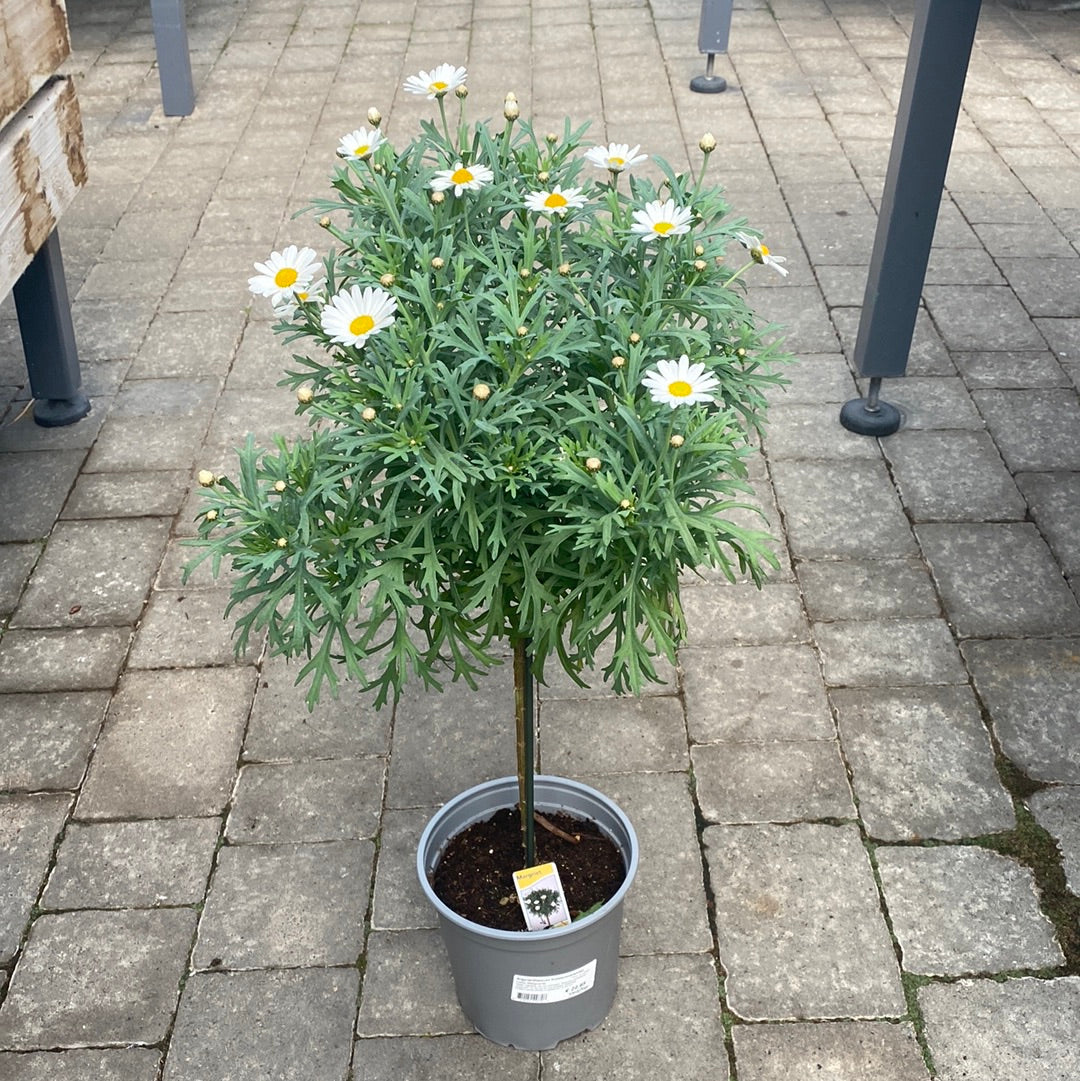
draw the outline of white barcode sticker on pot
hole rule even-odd
[[[515,975],[513,979],[511,998],[515,1001],[526,1003],[553,1003],[568,1000],[588,991],[594,985],[597,960],[593,960],[584,965],[569,972],[546,977]]]

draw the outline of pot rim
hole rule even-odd
[[[508,931],[483,925],[467,919],[451,909],[435,894],[427,875],[424,856],[430,845],[430,838],[442,820],[462,803],[487,790],[509,787],[516,791],[518,783],[516,776],[498,778],[480,783],[451,798],[433,813],[422,833],[417,847],[416,868],[421,887],[426,897],[442,918],[470,932],[505,942],[542,942],[582,933],[605,918],[622,904],[636,874],[639,858],[639,846],[637,836],[629,819],[615,801],[591,786],[570,779],[552,775],[536,774],[535,782],[563,788],[599,801],[612,811],[626,834],[628,845],[623,857],[626,864],[624,879],[616,893],[595,912],[568,925],[537,931]],[[621,849],[620,842],[609,834],[609,838]]]

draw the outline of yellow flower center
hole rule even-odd
[[[291,267],[283,267],[276,272],[274,279],[274,284],[280,288],[287,288],[293,285],[298,279],[298,273],[296,269]]]
[[[370,333],[374,326],[374,321],[370,315],[363,314],[356,317],[350,322],[349,327],[350,334],[359,337]]]
[[[621,168],[625,165],[625,159],[613,156],[608,159],[608,162],[610,166]]]
[[[448,89],[448,83],[441,81],[436,81],[429,84],[429,89],[435,93],[444,92]]]
[[[567,200],[565,196],[560,193],[554,192],[548,195],[544,202],[545,207],[553,209],[561,208],[567,206]]]
[[[362,157],[370,152],[370,144],[362,144],[364,145],[357,146],[354,151],[355,156]]]
[[[656,233],[663,236],[669,233],[674,227],[674,222],[654,222],[653,228]]]
[[[668,391],[671,396],[681,398],[691,396],[693,389],[691,384],[682,380],[677,380],[669,383]]]
[[[472,182],[474,179],[473,174],[466,168],[462,167],[454,171],[451,177],[452,182],[456,185],[463,185]]]

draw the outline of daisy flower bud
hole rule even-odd
[[[286,481],[279,479],[274,484],[274,490],[279,493],[286,491]]]
[[[312,389],[309,387],[304,386],[297,389],[296,396],[297,400],[302,404],[310,403],[313,399],[314,395]]]
[[[367,119],[369,124],[373,127],[378,128],[381,122],[382,117],[380,112],[376,107],[372,106],[367,110]]]
[[[705,249],[703,245],[697,244],[694,249],[694,254],[699,257],[705,255]]]
[[[542,183],[548,181],[550,178],[550,173],[545,170],[541,170],[537,175],[537,179]]]
[[[629,341],[633,344],[638,344],[641,340],[641,336],[636,332],[632,332],[629,337]]]
[[[620,509],[625,510],[630,509],[631,505],[631,501],[625,498],[620,501],[619,505]]]
[[[525,337],[528,333],[528,328],[524,326],[519,326],[517,329],[517,337]]]
[[[614,368],[619,369],[623,368],[626,364],[626,358],[621,355],[617,355],[612,358],[611,363]]]
[[[693,266],[696,271],[701,272],[705,270],[708,264],[703,260],[699,259],[694,262]]]
[[[462,84],[455,88],[455,95],[460,99],[465,99],[468,95],[468,89],[466,85]]]
[[[550,144],[554,144],[558,141],[558,137],[557,133],[549,131],[545,135],[545,140]]]
[[[572,269],[569,263],[564,262],[558,266],[558,270],[559,274],[565,276],[570,274]]]
[[[699,141],[699,147],[705,154],[709,154],[717,148],[717,142],[715,137],[712,133],[708,132],[703,135]]]
[[[677,433],[670,436],[669,443],[672,447],[677,448],[681,447],[685,441],[683,436]]]
[[[283,549],[287,547],[288,543],[287,539],[283,537],[277,539],[276,545],[279,549]]]
[[[394,284],[395,280],[394,274],[387,272],[380,277],[380,283],[384,288],[388,288]]]
[[[508,93],[505,99],[503,113],[505,119],[509,121],[516,120],[520,115],[520,108],[516,96],[512,93]]]
[[[205,470],[201,470],[198,474],[198,481],[201,486],[206,487],[212,487],[216,482],[216,477],[211,471]]]
[[[490,397],[491,391],[490,386],[484,383],[477,383],[472,390],[472,396],[479,401],[485,401]]]
[[[594,457],[590,457],[585,460],[585,467],[588,472],[593,473],[598,472],[602,464],[599,458]]]
[[[329,216],[324,216],[320,218],[318,223],[320,227],[324,228],[329,228],[331,224],[331,220]]]
[[[361,416],[364,421],[369,422],[374,420],[376,416],[376,410],[372,407],[369,406],[362,409]]]
[[[205,520],[210,521],[216,521],[218,517],[218,511],[215,509],[209,509],[205,514]]]
[[[431,202],[436,205],[439,205],[443,203],[445,199],[445,195],[443,191],[433,191],[430,197]]]
[[[524,280],[529,278],[530,274],[530,270],[524,267],[520,269],[519,274],[520,278]]]
[[[445,261],[440,257],[437,256],[432,259],[430,265],[433,270],[441,270],[445,265]]]

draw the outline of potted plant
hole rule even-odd
[[[637,862],[636,840],[623,812],[590,788],[535,775],[533,687],[556,665],[581,683],[599,662],[615,692],[638,692],[657,677],[656,658],[673,659],[684,632],[679,576],[703,565],[759,582],[774,559],[764,533],[735,523],[749,490],[746,463],[780,356],[747,306],[740,278],[755,263],[786,271],[703,178],[716,139],[703,136],[701,168],[688,176],[653,158],[660,183],[631,173],[649,159],[634,146],[585,146],[585,128],[538,135],[508,94],[500,122],[468,122],[464,69],[445,64],[409,78],[405,88],[428,97],[436,114],[402,149],[388,141],[376,110],[340,141],[333,198],[313,204],[333,245],[321,260],[312,249],[289,247],[257,265],[250,287],[273,303],[282,337],[306,344],[284,379],[311,425],[309,437],[264,450],[247,441],[235,479],[205,473],[197,558],[230,563],[238,650],[265,631],[271,652],[299,658],[310,706],[342,676],[372,690],[377,708],[393,701],[409,678],[437,690],[444,679],[473,681],[499,660],[498,644],[508,643],[513,654],[518,776],[484,784],[447,803],[424,832],[417,858],[422,881],[438,909],[465,1013],[491,1039],[521,1047],[545,1047],[602,1021],[614,995],[621,903]],[[432,891],[429,880],[450,838],[494,810],[518,805],[523,868],[535,865],[535,822],[558,810],[594,821],[620,852],[626,875],[614,898],[570,925],[534,931],[491,931],[451,911]],[[564,941],[589,937],[581,964],[550,956]]]

